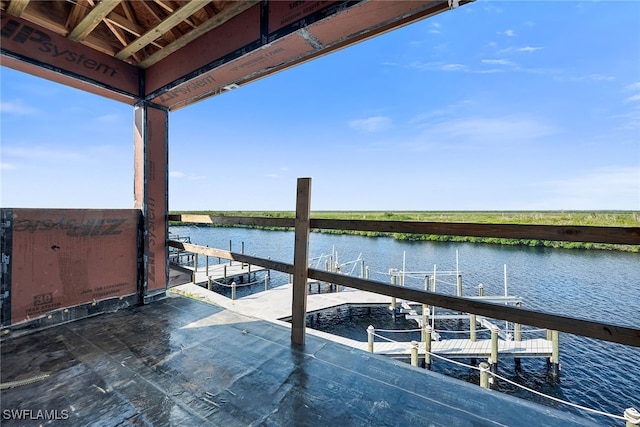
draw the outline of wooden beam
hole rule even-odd
[[[640,245],[640,227],[566,226],[470,223],[428,222],[412,221],[358,220],[323,219],[315,219],[311,218],[310,223],[311,229],[326,229],[421,234],[448,235],[480,237],[582,242]],[[170,215],[169,220],[173,221],[215,223],[226,225],[234,225],[293,227],[293,219],[287,218],[193,215]]]
[[[252,226],[275,227],[280,227],[293,228],[295,225],[295,218],[281,218],[259,217],[248,217],[226,216],[205,215],[185,214],[180,215],[168,215],[168,221],[177,221],[193,223],[203,223],[225,225],[241,225]]]
[[[30,0],[12,0],[9,5],[7,9],[8,13],[15,16],[20,17],[21,15],[29,4]]]
[[[81,21],[85,15],[85,14],[89,8],[90,4],[88,0],[77,0],[74,4],[71,11],[68,16],[66,23],[66,27],[72,28],[76,27]]]
[[[307,294],[308,260],[310,224],[310,202],[311,178],[298,178],[297,183],[296,212],[295,224],[294,253],[293,293],[292,302],[291,333],[292,343],[299,345],[305,345]]]
[[[75,41],[81,41],[116,7],[120,4],[121,0],[103,0],[102,2],[97,4],[81,22],[72,30],[68,36],[69,39]]]
[[[138,64],[141,68],[146,68],[158,62],[188,44],[192,41],[209,31],[225,23],[230,19],[257,4],[260,0],[250,0],[248,1],[238,1],[234,2],[220,13],[214,16],[191,31],[162,49],[149,56]]]
[[[107,25],[112,25],[119,28],[136,37],[140,37],[144,33],[144,29],[135,23],[131,21],[127,18],[113,11],[108,17],[104,19],[104,20]],[[159,48],[163,47],[162,45],[156,42],[152,42],[151,44]],[[127,46],[129,42],[128,41],[122,46]]]
[[[116,58],[123,60],[130,56],[155,40],[160,36],[168,32],[176,25],[184,20],[198,10],[202,8],[206,5],[206,2],[198,1],[193,1],[187,3],[171,15],[149,30],[143,35],[116,54]]]
[[[621,244],[640,245],[640,227],[609,227],[575,226],[533,225],[498,224],[470,223],[451,223],[408,221],[385,221],[314,219],[311,223],[312,228],[325,229],[371,231],[399,233],[427,234],[524,239],[600,243]]]

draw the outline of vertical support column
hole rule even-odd
[[[144,103],[136,106],[134,113],[134,167],[135,171],[134,186],[134,207],[141,210],[143,218],[142,231],[142,270],[140,274],[141,290],[143,302],[147,303],[159,298],[165,298],[169,275],[167,235],[168,237],[168,223],[167,219],[168,201],[168,111]]]
[[[308,254],[308,247],[310,227],[310,202],[311,178],[298,178],[297,183],[296,211],[295,224],[294,253],[293,294],[292,302],[291,339],[293,344],[305,345],[306,312],[307,300]]]

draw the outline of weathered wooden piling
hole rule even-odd
[[[486,362],[481,362],[479,366],[480,370],[480,386],[483,388],[489,388],[489,364]]]
[[[414,340],[412,341],[411,342],[411,365],[417,367],[418,363],[418,342]]]
[[[475,342],[477,338],[476,329],[476,314],[470,314],[470,341]]]
[[[552,355],[550,359],[551,367],[551,375],[554,379],[558,379],[560,369],[559,356],[559,332],[554,330],[555,331],[551,331],[552,351]]]
[[[640,412],[631,406],[630,408],[625,409],[624,414],[624,418],[626,422],[626,423],[625,427],[636,427],[640,425]]]
[[[491,328],[491,353],[489,362],[490,364],[490,369],[492,373],[497,373],[498,357],[498,338],[499,328],[495,326]]]
[[[479,284],[478,289],[478,295],[482,297],[483,295],[484,297],[484,288],[483,284]]]
[[[431,369],[431,338],[432,328],[428,325],[426,325],[425,330],[426,339],[424,340],[425,346],[425,351],[424,364],[425,369]]]
[[[372,353],[374,352],[374,334],[375,328],[371,325],[369,325],[367,329],[368,341],[368,351]]]
[[[236,288],[237,286],[235,281],[233,281],[231,285],[232,291],[232,300],[235,300],[236,298]]]
[[[457,296],[462,296],[462,275],[457,275]]]
[[[396,317],[396,307],[397,303],[396,301],[396,297],[392,297],[391,300],[391,307],[392,313],[394,320]],[[391,283],[392,285],[396,285],[396,276],[392,275],[391,278]]]

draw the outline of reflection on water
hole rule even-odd
[[[638,254],[601,251],[570,250],[440,242],[404,242],[391,239],[311,233],[309,249],[311,258],[336,252],[339,263],[354,260],[361,256],[369,269],[371,279],[389,283],[389,268],[401,269],[404,257],[407,271],[454,270],[458,269],[463,279],[463,295],[477,295],[479,283],[483,285],[486,295],[504,295],[504,265],[507,269],[508,294],[524,298],[524,308],[632,327],[640,328],[640,317],[637,312],[640,299],[640,271]],[[561,373],[559,383],[549,377],[544,359],[522,359],[519,372],[511,359],[499,364],[498,374],[542,393],[611,414],[620,415],[630,406],[640,410],[640,396],[637,392],[640,375],[640,349],[632,347],[613,344],[561,333],[560,338]],[[293,263],[293,233],[239,228],[171,227],[172,233],[190,236],[193,243],[228,250],[231,241],[237,253],[243,241],[246,254]],[[372,323],[376,329],[416,329],[416,323],[399,318],[394,321],[384,308],[363,309],[354,307],[308,316],[309,327],[366,342],[366,327]],[[510,394],[592,418],[601,425],[621,426],[621,421],[587,413],[536,395],[504,382],[498,382],[496,389]],[[433,371],[478,384],[477,370],[433,361]],[[455,294],[455,280],[443,278],[435,291],[447,294]],[[423,277],[407,277],[406,286],[423,289]],[[287,282],[287,276],[273,272],[271,286],[277,286]],[[252,288],[238,288],[238,296],[265,289],[263,284]],[[437,324],[438,329],[455,329],[459,326],[455,324]],[[420,333],[404,338],[420,340]],[[230,296],[230,289],[217,290]],[[318,292],[313,284],[308,291]]]

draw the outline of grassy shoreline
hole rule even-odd
[[[381,220],[472,223],[501,224],[515,224],[631,227],[640,227],[640,212],[636,211],[312,211],[311,218],[359,220]],[[481,243],[520,246],[595,250],[609,250],[640,253],[640,245],[620,245],[574,242],[563,242],[539,240],[486,238],[458,236],[420,235],[404,233],[365,232],[345,230],[313,230],[323,233],[360,235],[374,237],[385,236],[400,240],[417,241],[439,241]],[[175,211],[171,214],[198,214],[202,215],[289,218],[296,217],[293,211]],[[170,222],[170,225],[185,225],[178,222]],[[282,229],[278,228],[253,227],[264,229]]]

